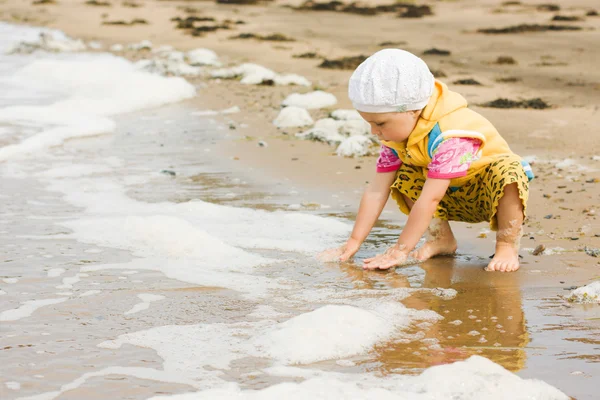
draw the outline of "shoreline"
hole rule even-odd
[[[373,50],[374,33],[364,30],[364,35],[345,40],[348,23],[377,20],[384,31],[390,22],[401,21],[409,26],[440,24],[439,32],[430,34],[446,45],[450,45],[449,35],[463,18],[472,18],[474,14],[504,21],[514,17],[546,19],[550,14],[529,9],[501,14],[491,12],[495,3],[488,1],[469,11],[466,17],[451,4],[436,4],[434,16],[415,20],[395,20],[388,15],[370,17],[337,13],[333,26],[321,26],[333,13],[299,12],[275,4],[246,6],[180,2],[156,2],[140,8],[87,6],[75,0],[65,0],[51,6],[34,6],[13,0],[6,0],[0,7],[0,15],[27,15],[32,23],[43,13],[43,25],[61,30],[72,37],[86,40],[101,40],[105,48],[116,43],[131,43],[149,39],[158,45],[172,45],[181,51],[201,47],[214,49],[227,66],[245,62],[258,62],[280,73],[296,73],[305,76],[320,88],[336,95],[338,102],[335,108],[351,108],[345,92],[350,70],[339,71],[315,68],[316,60],[293,59],[290,54],[305,50],[326,49],[332,57],[356,52],[369,53]],[[564,129],[592,132],[600,122],[600,111],[595,107],[580,108],[572,99],[600,95],[600,85],[590,87],[573,85],[557,90],[545,89],[552,97],[564,99],[566,104],[547,110],[473,108],[492,121],[517,154],[551,161],[546,163],[533,162],[537,178],[532,185],[526,233],[544,232],[539,239],[550,247],[599,247],[600,222],[595,214],[600,188],[598,184],[600,160],[586,135],[561,135]],[[320,194],[319,202],[331,196],[343,197],[339,204],[355,209],[364,186],[374,174],[375,157],[347,158],[331,156],[335,147],[291,137],[301,129],[286,129],[286,136],[270,122],[277,116],[282,100],[290,93],[310,90],[302,87],[241,85],[238,81],[187,79],[199,88],[197,97],[185,103],[200,109],[220,110],[239,105],[241,113],[214,117],[225,122],[231,121],[238,139],[222,141],[217,145],[218,152],[241,169],[253,168],[271,179],[289,181]],[[496,54],[511,44],[510,37],[493,38],[493,44],[486,43],[486,36],[460,31],[455,40],[473,41],[472,36],[485,41],[466,45],[464,50],[455,42],[450,58],[431,56],[425,58],[432,70],[442,66],[449,76],[445,82],[467,74],[488,81],[499,71],[532,74],[535,70],[519,61],[517,65],[492,69],[484,79],[490,54],[468,54],[475,46]],[[210,15],[220,19],[237,16],[248,23],[235,31],[282,31],[295,29],[294,34],[305,33],[295,41],[288,43],[247,42],[226,39],[233,33],[218,31],[196,39],[175,29],[170,18],[182,14],[181,7],[192,6],[202,10],[198,15]],[[497,96],[517,96],[526,94],[530,86],[517,84],[493,84],[480,87],[449,85],[474,103]],[[579,35],[583,44],[600,35],[600,29],[580,31],[519,35],[533,47],[542,41],[553,41],[557,51],[570,44],[570,36]],[[103,14],[131,18],[136,16],[147,20],[150,24],[125,27],[97,25]],[[569,67],[576,76],[587,71],[590,79],[600,73],[586,64],[594,57],[589,55],[578,64]],[[541,81],[526,83],[542,86],[562,73],[561,66],[545,68]],[[408,49],[425,48],[428,36],[409,39]],[[594,3],[581,1],[570,6],[579,12]],[[329,109],[310,111],[315,120],[327,116]],[[131,51],[117,54],[130,59],[138,59],[144,55]],[[582,24],[600,27],[600,18],[589,17]],[[514,51],[524,58],[523,44],[514,44]],[[257,141],[265,141],[269,147],[258,147]],[[594,259],[582,258],[582,262],[593,264]],[[320,27],[324,30],[320,36],[315,33]],[[396,209],[388,202],[387,211]],[[464,5],[472,4],[471,0],[460,2]],[[301,28],[293,28],[299,20]],[[578,163],[586,165],[588,169],[582,169]],[[253,53],[257,59],[248,59]]]

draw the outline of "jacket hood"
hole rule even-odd
[[[453,112],[461,108],[466,108],[468,104],[465,98],[459,94],[449,89],[446,84],[436,80],[432,94],[426,106],[423,110],[415,127],[408,138],[407,146],[417,143],[425,138],[433,128],[444,116]]]

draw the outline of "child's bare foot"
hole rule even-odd
[[[413,257],[418,260],[423,261],[438,255],[449,255],[455,253],[457,248],[457,243],[453,235],[447,237],[439,238],[434,241],[426,241],[422,246],[411,253],[411,257]]]
[[[438,255],[455,254],[457,247],[457,243],[449,225],[448,221],[443,221],[435,218],[432,222],[428,231],[428,236],[425,244],[411,253],[410,256],[420,261],[423,261]]]
[[[492,260],[487,266],[486,271],[491,271],[510,272],[517,271],[520,266],[518,252],[518,247],[511,243],[497,242],[496,245],[496,251],[494,256]]]

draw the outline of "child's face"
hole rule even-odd
[[[420,116],[421,110],[417,111],[400,112],[378,113],[359,112],[363,119],[365,119],[371,126],[371,132],[381,140],[398,142],[402,142],[406,140],[414,129]]]

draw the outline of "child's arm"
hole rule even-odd
[[[450,179],[436,179],[428,178],[425,183],[421,194],[412,207],[410,213],[407,223],[399,237],[397,244],[382,254],[370,259],[365,260],[364,268],[373,269],[386,269],[402,263],[407,259],[409,254],[415,247],[420,239],[426,231],[432,219],[438,204],[444,196],[450,184]]]
[[[338,248],[328,250],[320,254],[319,258],[324,261],[346,261],[352,257],[358,250],[370,232],[381,213],[389,197],[390,191],[390,187],[394,181],[396,173],[394,170],[390,172],[377,172],[374,178],[367,187],[362,197],[353,230],[350,237],[345,244]]]

